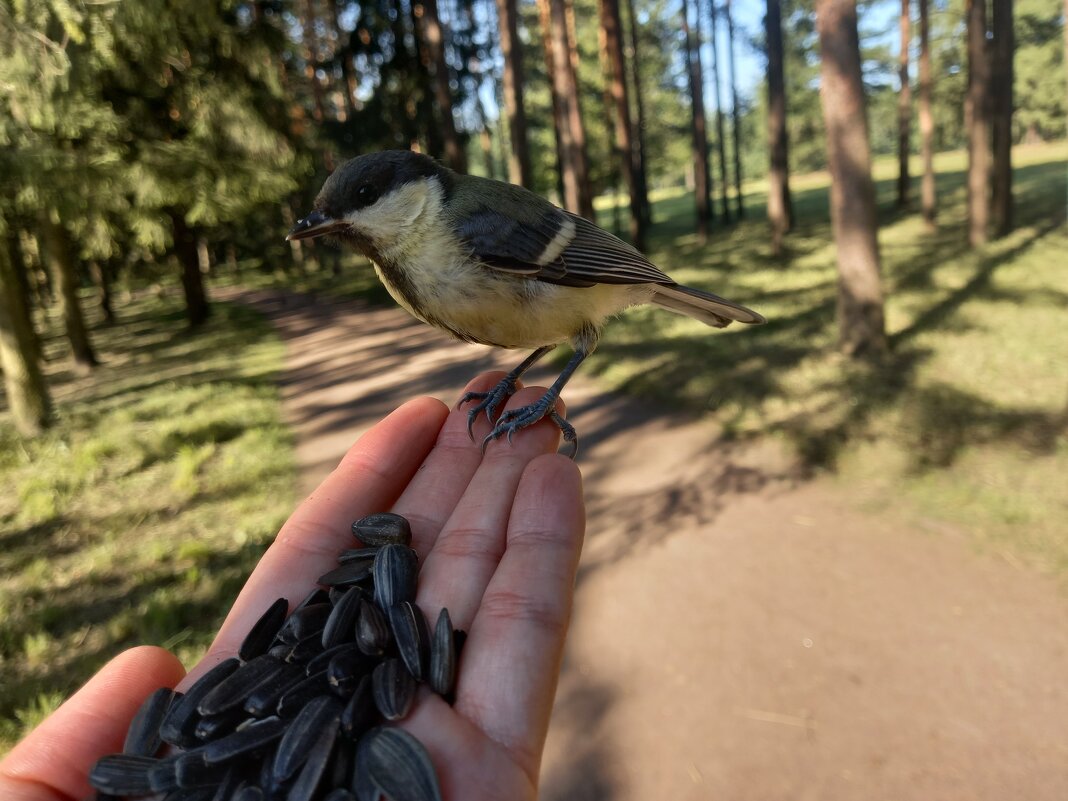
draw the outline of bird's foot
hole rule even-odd
[[[461,406],[476,399],[479,403],[468,411],[468,428],[469,436],[474,440],[473,428],[479,414],[484,411],[490,424],[494,424],[497,411],[503,403],[517,391],[517,378],[511,375],[507,375],[488,392],[466,392],[458,404]]]
[[[568,444],[567,455],[574,460],[578,447],[577,434],[573,426],[564,419],[555,409],[556,393],[548,392],[538,400],[525,406],[506,411],[500,418],[491,432],[487,435],[482,444],[483,453],[490,443],[504,435],[510,443],[516,432],[529,427],[547,417],[560,429],[564,442]]]

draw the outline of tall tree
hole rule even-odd
[[[777,255],[782,252],[783,238],[793,227],[793,212],[789,184],[788,138],[786,123],[786,95],[783,64],[783,44],[780,0],[767,0],[767,9],[765,17],[765,37],[767,52],[768,116],[768,134],[770,165],[768,176],[768,206],[767,213],[772,232],[772,250]]]
[[[694,172],[695,198],[697,217],[697,233],[702,242],[707,241],[711,216],[710,189],[710,173],[708,161],[708,149],[705,112],[703,94],[703,71],[701,67],[699,37],[695,43],[690,29],[688,0],[683,0],[681,10],[685,57],[688,73],[692,115],[692,149]]]
[[[522,49],[518,33],[518,0],[496,0],[500,48],[503,60],[503,90],[510,142],[509,163],[509,181],[529,189],[533,187],[533,176],[527,134],[526,112],[523,100],[524,80]]]
[[[728,56],[730,76],[732,111],[732,132],[734,177],[736,197],[736,213],[739,220],[744,218],[744,204],[742,186],[742,176],[740,122],[740,109],[737,88],[734,46],[734,27],[731,12],[731,0],[725,0],[724,9],[727,24],[728,36]]]
[[[68,231],[59,218],[58,213],[53,211],[40,214],[42,240],[47,254],[47,263],[56,289],[67,338],[70,344],[74,362],[78,371],[87,372],[98,364],[91,342],[78,297],[78,273],[73,244]]]
[[[717,19],[718,13],[715,0],[710,0],[711,39],[712,51],[712,68],[716,110],[716,124],[717,146],[720,175],[721,214],[724,223],[729,222],[730,218],[730,212],[728,192],[729,182],[727,171],[724,128],[724,116],[722,112],[722,105],[719,66],[718,32]]]
[[[920,20],[919,93],[919,120],[923,169],[921,188],[922,215],[927,229],[932,232],[935,228],[936,212],[936,186],[933,162],[934,142],[934,123],[931,105],[932,82],[931,71],[928,5],[929,0],[918,0]]]
[[[644,250],[644,222],[635,154],[634,139],[623,47],[623,36],[619,0],[601,0],[601,22],[611,74],[610,91],[615,108],[614,124],[616,136],[616,146],[621,158],[620,166],[626,183],[630,201],[630,222],[629,229],[632,244],[639,250]]]
[[[462,172],[467,172],[466,153],[455,126],[449,68],[445,56],[445,37],[438,10],[437,0],[421,0],[415,6],[422,6],[422,14],[417,15],[420,25],[421,34],[426,44],[430,59],[433,73],[434,93],[444,147],[445,162],[453,169]]]
[[[1014,57],[1015,50],[1013,0],[993,0],[992,5],[992,92],[993,96],[991,106],[993,143],[992,210],[994,230],[999,237],[1007,234],[1013,228],[1013,202],[1011,152],[1012,140]]]
[[[578,79],[574,65],[575,47],[569,34],[568,16],[566,0],[539,0],[546,6],[547,32],[550,61],[549,67],[559,141],[559,166],[563,185],[565,206],[568,210],[594,220],[584,126],[579,101]]]
[[[635,14],[634,0],[626,0],[629,26],[629,57],[627,61],[630,68],[630,81],[633,89],[635,112],[635,133],[632,157],[635,162],[635,170],[638,183],[637,190],[641,206],[643,222],[646,227],[652,224],[651,208],[648,196],[648,182],[646,160],[646,121],[644,95],[640,71],[641,54],[639,49],[638,20]]]
[[[896,204],[898,209],[905,209],[909,206],[910,184],[909,165],[911,118],[911,90],[909,74],[909,53],[911,37],[910,28],[910,0],[901,0],[899,27],[900,31],[900,49],[898,63],[899,90],[898,99],[898,159],[899,163]]]
[[[24,306],[25,296],[18,288],[17,266],[10,262],[8,248],[0,248],[0,365],[2,369],[6,394],[17,431],[24,436],[35,436],[52,423],[51,402],[38,360],[32,329],[27,329],[28,311]]]
[[[857,24],[856,0],[816,0],[816,19],[821,51],[821,78],[820,95],[826,127],[828,158],[831,175],[831,217],[837,253],[839,343],[843,351],[850,356],[876,356],[886,349],[874,185],[871,174],[871,162]]]
[[[968,53],[968,80],[965,110],[969,159],[967,180],[968,240],[972,248],[987,242],[989,222],[989,179],[991,160],[990,93],[990,64],[988,56],[986,6],[985,0],[966,0],[966,14]]]

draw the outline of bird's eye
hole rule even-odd
[[[358,188],[356,195],[357,201],[361,207],[365,207],[371,205],[378,199],[379,193],[375,186],[368,184],[364,184]]]

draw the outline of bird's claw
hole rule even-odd
[[[564,419],[555,409],[556,396],[547,394],[534,403],[507,411],[501,415],[492,431],[484,438],[481,448],[484,455],[489,443],[504,435],[510,444],[516,432],[529,427],[547,417],[560,429],[564,441],[569,446],[567,454],[573,460],[577,453],[577,434],[573,426]]]
[[[468,417],[467,424],[469,436],[474,442],[473,426],[480,413],[485,411],[488,422],[493,426],[496,413],[501,404],[516,392],[516,379],[507,376],[487,392],[476,392],[470,391],[464,394],[459,403],[459,407],[473,400],[479,400],[478,404],[468,411]]]

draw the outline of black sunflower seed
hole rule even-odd
[[[90,771],[88,778],[92,787],[102,792],[117,795],[144,795],[152,791],[149,776],[150,770],[161,761],[151,757],[122,754],[112,754],[101,758],[94,765]]]
[[[449,697],[455,687],[456,671],[456,641],[449,614],[446,608],[442,608],[437,619],[431,645],[430,661],[428,675],[428,682],[433,690],[444,697]]]
[[[200,787],[198,788],[179,788],[169,793],[163,797],[163,801],[213,801],[215,797],[215,789],[210,787]]]
[[[343,711],[340,720],[341,731],[348,737],[353,740],[357,739],[375,723],[376,709],[372,689],[371,675],[366,675],[361,678]]]
[[[372,674],[372,692],[375,704],[380,713],[388,720],[398,720],[406,716],[414,701],[417,685],[415,680],[399,659],[392,658],[384,661],[375,668]]]
[[[244,661],[248,661],[262,654],[266,653],[279,630],[285,621],[288,608],[288,600],[284,598],[279,598],[269,607],[253,625],[239,647],[237,656]]]
[[[158,751],[161,743],[160,726],[168,711],[175,696],[174,690],[167,688],[160,688],[146,698],[132,720],[124,742],[123,753],[144,756],[154,756]]]
[[[330,695],[322,695],[310,701],[290,723],[288,729],[278,745],[275,755],[271,774],[274,781],[281,782],[290,779],[304,763],[317,739],[325,728],[336,728],[343,708],[342,702]]]
[[[374,558],[351,561],[331,570],[319,577],[318,583],[326,586],[339,587],[353,586],[369,580],[373,574]]]
[[[356,625],[356,642],[362,652],[370,656],[381,656],[391,645],[392,637],[388,621],[380,608],[375,603],[365,603],[361,605]]]
[[[244,773],[237,766],[230,766],[222,779],[214,790],[210,801],[232,801],[238,792],[245,783]]]
[[[323,801],[355,801],[355,796],[348,790],[343,787],[337,787],[324,797]]]
[[[357,561],[367,559],[373,559],[380,546],[373,547],[365,547],[343,550],[339,556],[338,561],[341,564],[346,564],[353,561]]]
[[[365,770],[374,786],[392,801],[441,801],[442,797],[435,771],[426,750],[414,737],[403,730],[391,727],[377,727],[364,736],[359,749],[367,752],[360,766]]]
[[[197,711],[204,716],[216,715],[236,707],[241,707],[252,692],[281,672],[284,664],[268,654],[263,654],[252,659],[216,685],[213,689],[202,698],[197,707]]]
[[[306,675],[311,675],[325,670],[334,656],[349,650],[359,651],[358,646],[352,642],[340,644],[326,650],[320,652],[307,662],[304,666]]]
[[[355,743],[344,737],[339,737],[335,744],[333,758],[325,776],[326,787],[333,788],[346,788],[350,786],[355,759]]]
[[[264,801],[264,795],[263,791],[260,787],[253,785],[249,785],[240,789],[233,797],[233,801]]]
[[[358,648],[355,647],[340,651],[329,663],[327,669],[327,682],[331,690],[341,697],[346,698],[353,692],[360,680],[372,670],[374,665],[374,660],[360,652]]]
[[[430,636],[426,620],[420,608],[411,602],[404,601],[389,608],[388,615],[398,652],[406,667],[416,681],[422,681],[426,675],[430,654]]]
[[[226,781],[229,774],[233,772],[230,766],[223,764],[208,765],[204,760],[203,754],[198,751],[192,751],[179,756],[175,764],[175,773],[178,786],[182,788],[214,787]]]
[[[327,591],[321,588],[317,588],[308,594],[293,610],[294,613],[303,609],[311,605],[317,604],[328,603],[329,600]]]
[[[406,546],[397,544],[384,545],[376,555],[373,565],[374,587],[374,600],[384,611],[403,601],[415,601],[418,567],[418,559],[414,551]]]
[[[410,545],[412,536],[409,522],[402,516],[391,513],[376,513],[357,520],[352,525],[352,532],[364,545],[372,547],[390,544]]]
[[[203,698],[240,667],[240,661],[234,657],[222,661],[202,676],[186,691],[185,695],[174,700],[160,727],[160,737],[165,742],[182,747],[194,747],[197,743],[194,733],[199,717],[197,708]]]
[[[279,717],[287,719],[293,717],[300,712],[304,705],[314,698],[329,691],[326,682],[326,670],[320,672],[307,677],[292,687],[281,696],[277,708],[277,713]]]
[[[149,769],[148,774],[149,784],[154,793],[169,793],[179,788],[176,773],[176,762],[180,755],[173,755],[162,759]]]
[[[353,591],[342,596],[335,605],[323,628],[322,635],[322,645],[325,650],[345,642],[351,642],[355,635],[355,625],[363,599],[359,592]]]
[[[279,639],[292,643],[299,642],[315,634],[320,634],[333,609],[332,605],[328,602],[311,604],[291,614],[279,632]]]
[[[304,664],[318,655],[322,652],[322,636],[320,632],[314,632],[307,637],[291,645],[289,651],[286,656],[285,661],[292,664]]]
[[[274,644],[268,649],[267,654],[281,661],[287,661],[287,658],[291,652],[293,645],[281,642],[276,639]]]
[[[287,796],[287,801],[310,801],[314,798],[331,758],[334,746],[337,740],[338,731],[337,724],[327,726],[322,730],[309,752],[307,758]]]
[[[220,739],[206,744],[201,749],[205,763],[210,765],[226,762],[230,760],[265,748],[283,735],[286,727],[286,722],[275,716],[254,723]]]
[[[236,708],[214,715],[202,716],[198,721],[193,735],[200,741],[208,741],[217,739],[237,729],[240,723],[249,718],[248,712],[241,708]]]
[[[275,713],[280,699],[282,695],[305,678],[303,666],[294,664],[288,665],[268,680],[264,681],[246,698],[243,707],[246,712],[257,717],[265,717]]]

